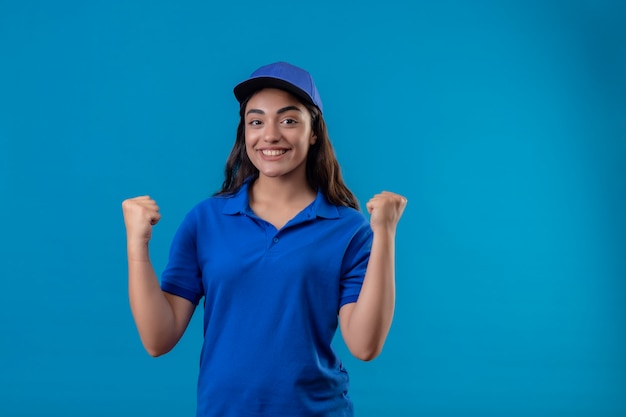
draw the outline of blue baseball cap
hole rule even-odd
[[[320,96],[311,75],[305,70],[285,62],[278,62],[263,66],[254,71],[248,79],[235,86],[234,90],[234,94],[240,104],[247,99],[254,93],[264,88],[275,88],[287,91],[302,100],[318,107],[321,113],[323,108]]]

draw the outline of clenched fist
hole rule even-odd
[[[147,196],[142,196],[138,197],[132,198],[123,201],[122,206],[127,235],[128,244],[147,244],[152,235],[152,227],[157,224],[160,219],[159,208],[154,200]]]
[[[366,205],[367,210],[370,215],[370,224],[373,231],[381,230],[395,230],[397,224],[407,204],[407,199],[400,195],[391,192],[383,191],[370,199]]]

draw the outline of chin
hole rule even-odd
[[[279,172],[266,172],[260,171],[259,174],[259,176],[261,176],[269,178],[277,178],[284,177],[285,175],[285,173]]]

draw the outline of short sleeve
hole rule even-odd
[[[360,293],[369,260],[371,249],[373,234],[368,223],[364,222],[355,233],[348,246],[343,258],[342,265],[340,287],[340,301],[339,308],[348,303],[356,302]]]
[[[197,218],[192,211],[185,218],[179,227],[173,239],[170,249],[168,264],[162,274],[161,279],[161,289],[166,292],[182,297],[197,305],[204,294],[201,270],[199,266],[196,241],[197,235]]]

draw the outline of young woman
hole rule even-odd
[[[343,182],[322,115],[322,103],[312,78],[306,71],[286,63],[275,63],[260,68],[233,90],[241,106],[236,141],[227,162],[223,187],[216,195],[201,202],[187,214],[172,242],[169,262],[159,282],[150,261],[148,247],[153,227],[160,219],[159,208],[148,195],[125,200],[122,205],[126,225],[131,309],[144,347],[154,357],[171,351],[183,334],[199,301],[204,297],[204,342],[201,353],[197,409],[197,416],[352,416],[352,404],[347,395],[348,375],[330,345],[338,325],[349,351],[359,359],[368,361],[379,355],[391,325],[394,307],[394,243],[396,227],[406,204],[405,197],[385,191],[373,197],[367,204],[370,221],[358,210],[357,200]]]

